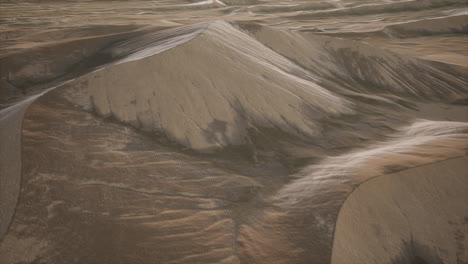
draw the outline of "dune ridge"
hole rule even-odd
[[[451,34],[466,34],[468,30],[468,15],[462,14],[464,15],[457,15],[445,17],[425,19],[407,22],[386,26],[381,30],[366,32],[349,32],[327,33],[320,33],[324,35],[339,37],[382,37],[396,39],[414,38],[416,37],[433,36]]]
[[[404,38],[419,36],[429,36],[445,34],[464,34],[468,33],[468,15],[460,15],[456,16],[452,16],[440,18],[422,20],[393,25],[385,27],[382,31],[387,35],[391,37]]]
[[[174,140],[193,149],[206,150],[246,143],[247,130],[253,128],[276,128],[300,138],[322,135],[315,119],[330,119],[342,115],[354,115],[355,111],[353,99],[343,99],[349,96],[350,81],[354,83],[351,88],[357,92],[377,92],[373,100],[392,102],[392,98],[381,94],[386,87],[390,93],[428,98],[462,98],[466,81],[429,63],[356,43],[350,46],[347,42],[318,36],[302,36],[295,33],[258,28],[250,35],[225,22],[216,22],[211,24],[193,40],[159,55],[159,59],[153,58],[146,48],[141,56],[136,51],[118,63],[140,59],[134,65],[124,64],[104,69],[77,79],[68,86],[78,83],[82,90],[70,93],[68,99],[89,111],[94,111],[104,117],[111,117],[146,131],[161,131]],[[186,54],[191,54],[194,62],[181,67],[179,63]],[[238,81],[236,89],[223,79],[226,74]],[[277,46],[267,47],[268,39],[274,36],[281,36],[280,40],[275,42]],[[187,77],[188,83],[171,77],[174,72]],[[135,85],[139,87],[134,95],[128,97],[127,88]],[[142,63],[144,69],[159,69],[156,73],[144,72],[139,69]],[[249,88],[250,96],[263,95],[254,99],[244,97]],[[281,102],[274,102],[276,110],[269,106],[276,98],[282,98]],[[423,79],[413,77],[415,73],[428,75]],[[172,102],[158,100],[158,98],[174,98]],[[306,49],[311,56],[300,56]],[[136,83],[128,76],[139,76]],[[242,58],[240,63],[235,63],[235,57]],[[253,71],[260,72],[257,76],[249,75]],[[178,115],[177,121],[168,117]],[[281,39],[288,41],[288,45],[284,44]],[[208,59],[211,65],[203,64]],[[267,93],[264,87],[271,87]],[[155,85],[157,79],[161,85]],[[315,56],[321,56],[318,61]],[[124,46],[128,43],[118,44]],[[223,67],[227,69],[224,74]]]
[[[409,96],[428,97],[461,96],[467,81],[465,77],[452,73],[449,65],[440,65],[402,54],[378,48],[361,42],[323,36],[318,36],[314,34],[300,34],[293,32],[263,27],[254,27],[255,29],[253,33],[257,39],[265,45],[311,72],[335,82],[339,82],[341,86],[362,92],[372,93],[387,92]],[[427,77],[423,79],[413,77],[416,72]],[[304,53],[312,55],[304,57]],[[273,42],[273,37],[279,38]],[[433,84],[437,82],[437,89]]]
[[[144,81],[152,73],[134,72],[125,72],[136,67],[126,64],[119,68],[104,69],[80,81],[87,83],[86,89],[91,88],[83,100],[79,97],[87,92],[77,92],[78,99],[70,98],[73,102],[77,102],[87,110],[94,110],[102,116],[112,115],[119,120],[149,130],[162,130],[171,138],[194,149],[206,149],[218,146],[242,144],[249,123],[263,127],[280,127],[290,133],[299,136],[317,134],[313,122],[306,120],[304,115],[308,113],[313,117],[320,118],[351,112],[346,101],[305,79],[300,78],[288,72],[297,72],[304,75],[308,73],[283,57],[276,54],[227,23],[216,22],[190,43],[163,54],[158,60],[137,62],[148,64],[142,68],[159,69],[154,75],[163,85],[159,87],[154,85],[154,81]],[[137,97],[119,97],[118,93],[124,93],[130,83],[125,83],[125,78],[134,74],[141,74]],[[188,64],[186,69],[178,63],[182,60],[179,55],[189,54],[194,57],[192,65]],[[221,79],[226,75],[238,80],[237,89]],[[170,77],[173,72],[185,76],[190,83],[184,83]],[[243,98],[246,93],[249,88],[250,97],[260,93],[263,97]],[[102,87],[112,87],[113,91],[103,95]],[[156,101],[159,98],[175,98],[173,102]],[[249,74],[253,69],[262,73],[255,76]],[[175,119],[169,118],[169,114],[179,116]],[[233,61],[237,57],[242,63],[238,64]],[[203,64],[205,60],[210,60],[210,65]],[[224,74],[222,66],[229,68]],[[136,101],[134,107],[129,101]],[[186,101],[178,101],[186,96]],[[272,101],[280,97],[282,101]],[[108,73],[115,77],[109,79]],[[141,102],[143,98],[151,100]],[[241,116],[250,116],[247,120]],[[113,79],[113,84],[106,82]],[[275,104],[276,110],[270,107]],[[151,109],[152,105],[159,109]],[[119,76],[124,77],[118,81]]]
[[[404,1],[388,3],[367,4],[359,5],[354,7],[346,8],[341,8],[333,10],[316,11],[316,12],[294,15],[293,17],[297,19],[310,19],[322,17],[341,16],[345,16],[349,15],[352,16],[374,14],[386,13],[399,12],[405,12],[416,11],[424,9],[433,9],[445,7],[450,6],[462,6],[467,4],[467,1],[463,0],[429,0],[419,1],[411,0],[409,1]]]

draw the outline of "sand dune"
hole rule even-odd
[[[142,60],[105,69],[77,80],[76,83],[86,83],[81,90],[70,92],[70,99],[89,111],[93,110],[102,116],[112,116],[118,120],[149,131],[154,130],[162,131],[169,137],[193,149],[206,149],[231,145],[245,144],[247,128],[260,127],[279,128],[290,134],[311,136],[318,133],[312,118],[329,118],[342,114],[351,113],[348,102],[312,82],[297,75],[307,75],[308,73],[285,58],[273,52],[233,26],[223,22],[217,22],[209,25],[199,36],[188,43],[176,47],[160,55]],[[130,85],[136,86],[135,95],[129,97],[127,91]],[[141,56],[137,52],[123,61],[133,60]],[[190,61],[182,62],[187,55],[191,57]],[[237,80],[236,86],[232,86],[231,80]],[[140,80],[136,84],[132,78]],[[175,76],[186,76],[184,79]],[[141,71],[148,68],[149,72]]]
[[[292,32],[287,32],[264,28],[256,29],[254,34],[259,41],[284,56],[292,60],[309,71],[335,82],[341,81],[340,85],[350,89],[372,93],[387,92],[412,96],[430,97],[447,95],[452,96],[460,96],[467,82],[464,77],[450,71],[450,67],[446,65],[438,65],[378,48],[359,42],[319,36],[308,34],[300,34]],[[427,76],[423,79],[415,78],[415,72]],[[440,85],[436,89],[433,83]],[[311,54],[306,57],[302,54]]]
[[[334,241],[332,263],[344,263],[348,261],[354,263],[413,263],[417,262],[462,263],[466,261],[465,250],[468,243],[461,236],[468,231],[465,222],[460,212],[467,211],[467,205],[460,197],[467,197],[465,187],[468,186],[467,177],[459,171],[467,171],[467,157],[461,157],[414,168],[397,173],[378,177],[359,186],[349,197],[341,209],[338,219]],[[385,242],[379,243],[382,236],[386,236]],[[388,187],[383,190],[381,186]],[[353,241],[352,245],[348,241]]]
[[[467,16],[453,11],[467,5],[467,1],[316,1],[220,1],[161,1],[151,4],[115,2],[112,10],[105,1],[88,4],[111,22],[96,27],[80,21],[72,10],[66,17],[78,25],[41,31],[25,22],[17,31],[8,14],[4,16],[0,64],[0,263],[309,263],[467,263],[466,222],[468,205],[465,198],[468,145],[467,67],[447,63],[446,51],[463,60]],[[23,20],[34,16],[62,3],[58,2],[26,10]],[[2,4],[11,11],[19,5]],[[368,21],[382,15],[382,20]]]

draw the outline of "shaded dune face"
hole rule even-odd
[[[109,63],[115,64],[122,59],[133,60],[161,52],[171,48],[191,39],[201,32],[207,25],[202,23],[193,26],[172,28],[165,30],[155,27],[146,28],[139,26],[121,29],[125,32],[119,33],[113,26],[102,30],[108,34],[75,39],[50,45],[38,46],[21,53],[16,53],[0,58],[0,81],[3,88],[0,95],[2,104],[17,101],[26,95],[36,93],[41,90],[59,84],[103,67]],[[93,28],[81,30],[91,34]],[[129,58],[129,54],[134,55]]]
[[[447,65],[441,65],[381,49],[371,45],[360,42],[309,34],[300,34],[295,32],[281,31],[273,28],[257,27],[250,31],[261,43],[313,73],[314,75],[324,77],[326,80],[336,82],[347,90],[354,90],[360,92],[378,94],[389,93],[406,96],[429,97],[445,97],[452,98],[458,96],[462,96],[466,85],[466,77],[458,74]]]
[[[464,68],[430,61],[381,49],[365,43],[241,22],[218,21],[166,29],[142,29],[99,39],[98,49],[75,56],[73,66],[56,67],[40,79],[35,70],[27,71],[19,59],[16,73],[1,74],[20,84],[25,77],[24,93],[3,97],[9,106],[0,110],[2,143],[0,147],[0,197],[7,197],[1,208],[0,263],[339,263],[398,263],[467,261],[465,237],[466,201],[463,197],[468,146],[468,127],[464,102],[468,91]],[[426,222],[417,209],[432,203],[424,213],[434,214],[442,208],[447,212]],[[356,12],[379,13],[375,6],[357,7]],[[229,1],[210,1],[201,4],[216,7],[230,5]],[[415,3],[391,3],[395,10]],[[59,64],[60,59],[45,57],[46,63]],[[429,113],[428,108],[442,111],[439,118]],[[70,43],[56,44],[65,50]],[[427,230],[436,225],[438,230],[432,233]],[[439,176],[446,171],[446,181]],[[432,5],[444,5],[434,0]]]

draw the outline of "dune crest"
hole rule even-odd
[[[295,73],[305,76],[310,74],[282,56],[275,53],[251,37],[225,22],[216,22],[211,24],[198,36],[185,44],[171,49],[154,57],[147,57],[132,63],[115,65],[87,75],[68,85],[84,83],[78,91],[69,90],[69,99],[90,111],[95,111],[102,116],[112,116],[118,120],[149,131],[156,130],[161,131],[178,142],[191,148],[200,150],[233,145],[245,144],[247,129],[257,127],[265,127],[278,128],[299,137],[317,135],[320,131],[313,119],[328,118],[342,114],[352,113],[349,102],[340,98],[333,93],[306,79],[302,78]],[[121,61],[126,62],[135,58],[133,54]]]
[[[385,89],[394,94],[433,98],[439,97],[458,98],[462,96],[466,82],[430,63],[373,48],[357,43],[351,45],[337,39],[315,36],[301,36],[296,33],[273,30],[262,27],[245,32],[226,22],[214,22],[201,31],[196,31],[197,37],[188,39],[182,44],[167,49],[158,42],[152,42],[144,50],[134,50],[132,42],[124,42],[110,49],[110,53],[129,54],[116,63],[96,72],[85,75],[66,85],[78,87],[74,89],[67,89],[67,98],[88,111],[93,111],[104,117],[111,117],[146,131],[159,131],[181,144],[193,149],[206,151],[233,145],[245,145],[249,129],[274,128],[299,138],[316,137],[322,135],[321,120],[337,118],[341,115],[354,115],[356,109],[347,89],[374,93],[378,99]],[[268,40],[273,37],[279,37],[273,46],[269,47]],[[413,77],[416,72],[430,77],[422,79]],[[383,96],[380,100],[392,102],[392,98]],[[167,43],[176,43],[170,38]],[[309,56],[298,56],[307,52]],[[350,87],[350,81],[356,83]]]

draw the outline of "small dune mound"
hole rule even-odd
[[[465,263],[468,259],[463,253],[466,249],[466,244],[463,240],[463,234],[467,233],[466,219],[468,210],[466,188],[468,184],[468,178],[465,174],[468,170],[468,158],[465,156],[416,167],[396,173],[377,177],[362,184],[353,191],[341,208],[336,225],[331,263],[443,263]]]

